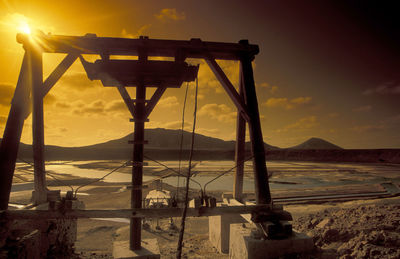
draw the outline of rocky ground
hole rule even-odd
[[[317,249],[315,257],[320,258],[332,257],[333,258],[400,258],[400,204],[398,199],[382,201],[376,203],[362,204],[341,208],[337,207],[328,208],[318,212],[307,215],[301,216],[295,220],[293,225],[296,230],[305,233],[313,238]]]

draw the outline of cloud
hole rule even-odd
[[[372,108],[372,106],[370,105],[367,105],[363,106],[357,107],[352,110],[355,112],[367,112],[371,110]]]
[[[141,26],[137,31],[137,32],[133,34],[129,33],[128,33],[126,29],[123,29],[121,33],[121,36],[125,38],[138,38],[139,36],[143,36],[143,34],[153,25],[149,24],[148,24]]]
[[[83,91],[88,90],[93,88],[97,85],[95,84],[100,84],[99,80],[92,81],[87,77],[86,72],[77,72],[71,71],[67,73],[60,79],[60,84],[66,85],[71,89],[79,91]]]
[[[299,97],[297,98],[290,99],[286,98],[270,98],[265,102],[263,104],[264,106],[271,107],[276,107],[283,108],[287,110],[289,110],[299,106],[303,106],[310,103],[312,99],[311,97]]]
[[[94,101],[92,103],[86,104],[80,101],[75,102],[75,103],[76,104],[71,106],[77,106],[72,111],[73,114],[78,115],[95,115],[104,114],[105,110],[105,102],[102,100],[98,100]]]
[[[106,104],[105,110],[108,112],[123,111],[128,111],[128,109],[124,101],[118,100],[114,100]]]
[[[269,83],[264,82],[260,84],[256,84],[257,87],[263,88],[268,90],[271,94],[275,94],[278,90],[278,86],[267,84]]]
[[[328,116],[332,118],[335,118],[339,116],[339,113],[333,112],[331,113],[329,113]]]
[[[198,114],[200,116],[208,116],[213,119],[215,119],[221,122],[226,122],[228,123],[236,121],[237,113],[231,109],[231,108],[224,104],[206,104],[199,109]]]
[[[292,124],[290,124],[286,126],[282,129],[278,129],[276,132],[280,133],[285,132],[292,131],[297,130],[295,131],[303,130],[307,130],[315,127],[319,125],[319,123],[316,116],[309,116],[300,119],[296,122]]]
[[[377,88],[372,88],[368,89],[363,92],[364,95],[381,94],[381,95],[386,94],[400,94],[400,82],[398,81],[390,81],[376,87]]]
[[[163,98],[159,101],[157,105],[161,107],[168,108],[170,108],[175,107],[179,105],[177,98],[178,97],[173,96],[169,96],[171,97]]]
[[[357,126],[359,125],[350,128],[350,130],[360,133],[370,132],[373,131],[382,130],[386,128],[386,126],[381,124],[379,126],[379,124],[377,125],[365,125]]]
[[[178,13],[176,9],[174,8],[165,8],[161,10],[159,14],[154,15],[157,19],[163,22],[170,21],[174,21],[185,20],[186,18],[186,16],[184,12]]]
[[[15,88],[12,84],[6,83],[0,83],[0,105],[7,106],[9,106],[11,103],[11,99],[12,99]]]
[[[67,102],[61,101],[57,101],[55,104],[56,107],[58,108],[62,108],[66,109],[71,107],[71,104]]]
[[[181,129],[182,127],[182,121],[173,121],[171,122],[165,123],[161,125],[159,126],[161,126],[168,129]],[[185,120],[184,124],[184,128],[185,130],[189,130],[192,126],[192,123],[186,122]]]

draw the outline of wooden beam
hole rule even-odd
[[[0,149],[0,209],[3,210],[7,209],[9,200],[12,183],[19,146],[21,136],[25,118],[25,114],[29,114],[30,108],[29,106],[28,108],[29,98],[31,92],[29,72],[29,55],[25,52],[18,80],[12,101],[1,144]]]
[[[58,211],[44,210],[10,210],[0,211],[0,218],[19,219],[43,219],[66,218],[143,218],[156,218],[179,217],[182,215],[183,208],[154,208],[150,209],[136,208],[134,209],[108,210],[66,210],[62,212]],[[187,215],[191,217],[210,216],[234,214],[248,214],[254,211],[263,211],[267,216],[270,212],[271,215],[281,214],[286,215],[282,210],[271,210],[271,206],[265,205],[245,205],[241,206],[217,207],[211,208],[207,207],[193,208],[188,208]]]
[[[146,118],[150,115],[154,108],[165,91],[167,89],[164,87],[158,87],[151,98],[146,106]]]
[[[146,118],[145,99],[146,101],[146,88],[144,84],[136,86],[136,99],[140,101],[136,103],[135,108],[134,141],[132,176],[131,203],[131,209],[137,209],[142,208],[142,195],[143,173],[144,136],[144,122]],[[137,218],[132,218],[130,222],[130,250],[137,250],[141,248],[141,219]]]
[[[132,116],[133,117],[135,117],[135,105],[134,105],[130,96],[128,92],[124,86],[117,86],[117,88],[126,105]]]
[[[257,45],[251,45],[245,46],[235,43],[207,42],[199,39],[183,40],[164,40],[144,38],[134,39],[120,38],[98,37],[94,35],[86,36],[73,36],[51,35],[40,34],[34,36],[38,39],[36,42],[46,53],[69,53],[92,54],[101,54],[106,53],[109,55],[127,55],[138,56],[141,48],[145,48],[147,56],[170,57],[175,57],[179,51],[184,51],[186,58],[204,58],[210,53],[215,59],[235,60],[239,60],[242,54],[258,55],[259,49]],[[22,34],[17,34],[17,42],[24,44],[29,44],[30,40],[29,36]]]
[[[76,54],[71,54],[68,54],[46,79],[43,84],[43,97],[44,97],[64,74],[75,61],[78,57],[80,55]]]
[[[243,100],[242,99],[239,95],[234,87],[221,68],[217,63],[214,58],[208,57],[205,60],[227,93],[237,108],[242,114],[246,121],[250,120],[247,107]]]
[[[246,103],[248,106],[250,119],[249,124],[249,129],[253,159],[253,164],[254,176],[256,199],[257,204],[268,204],[272,201],[270,192],[266,162],[264,143],[261,127],[255,86],[252,65],[252,57],[244,56],[241,60],[241,70],[243,75]]]
[[[238,109],[237,116],[236,132],[235,155],[235,159],[236,169],[234,177],[233,195],[234,199],[239,200],[237,201],[242,201],[243,187],[244,168],[245,152],[245,142],[246,126],[246,122]],[[239,93],[240,97],[244,102],[244,86],[242,74],[240,70],[239,83]]]
[[[33,141],[32,146],[33,150],[34,170],[34,187],[33,204],[40,204],[47,201],[46,178],[45,172],[44,153],[44,128],[43,105],[43,73],[42,52],[31,45],[27,50],[30,56],[30,67],[32,82],[32,137]]]

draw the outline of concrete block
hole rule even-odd
[[[248,258],[251,259],[264,259],[280,257],[291,254],[302,254],[310,252],[313,250],[314,246],[313,239],[304,234],[295,232],[294,231],[292,236],[286,239],[270,240],[255,239],[251,234],[252,231],[255,227],[248,223],[244,224],[231,224],[230,235],[229,258],[236,259]]]
[[[157,239],[142,239],[142,244],[141,242],[142,249],[133,251],[129,249],[129,241],[115,241],[113,244],[113,257],[116,259],[128,259],[132,258],[139,259],[159,259],[160,257],[160,252],[158,244]]]
[[[230,214],[232,215],[228,215],[210,216],[209,219],[209,239],[213,246],[221,253],[229,253],[230,226],[231,224],[236,223],[241,223],[248,222],[244,218],[239,215]]]

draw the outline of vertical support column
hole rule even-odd
[[[243,187],[244,166],[245,152],[245,140],[246,126],[246,122],[238,109],[237,118],[236,133],[236,137],[235,156],[236,170],[234,178],[233,198],[239,201],[242,201]],[[243,78],[242,71],[240,71],[239,86],[239,94],[242,99],[244,99],[244,91]]]
[[[29,107],[28,107],[31,88],[29,73],[30,72],[29,57],[28,53],[25,53],[22,64],[21,69],[11,105],[5,129],[4,131],[0,149],[0,210],[7,210],[8,205],[17,155],[25,117],[29,112]]]
[[[47,201],[46,178],[44,156],[44,128],[43,105],[43,76],[42,51],[30,45],[27,50],[30,54],[32,85],[32,131],[33,143],[34,175],[34,187],[33,204],[40,204]]]
[[[259,115],[258,105],[253,74],[252,63],[251,63],[254,57],[244,56],[241,59],[241,69],[243,76],[245,91],[245,97],[250,117],[249,128],[253,158],[254,178],[255,183],[256,201],[257,204],[271,204],[271,197],[268,179],[266,164],[264,145]],[[240,41],[241,44],[247,45],[248,41]]]
[[[132,179],[131,206],[131,208],[142,208],[142,190],[143,168],[144,134],[144,123],[146,119],[145,98],[146,100],[146,88],[142,83],[141,85],[137,85],[136,90],[135,122],[134,131],[134,147],[133,156]],[[130,225],[130,250],[137,250],[141,249],[141,218],[131,218]]]

